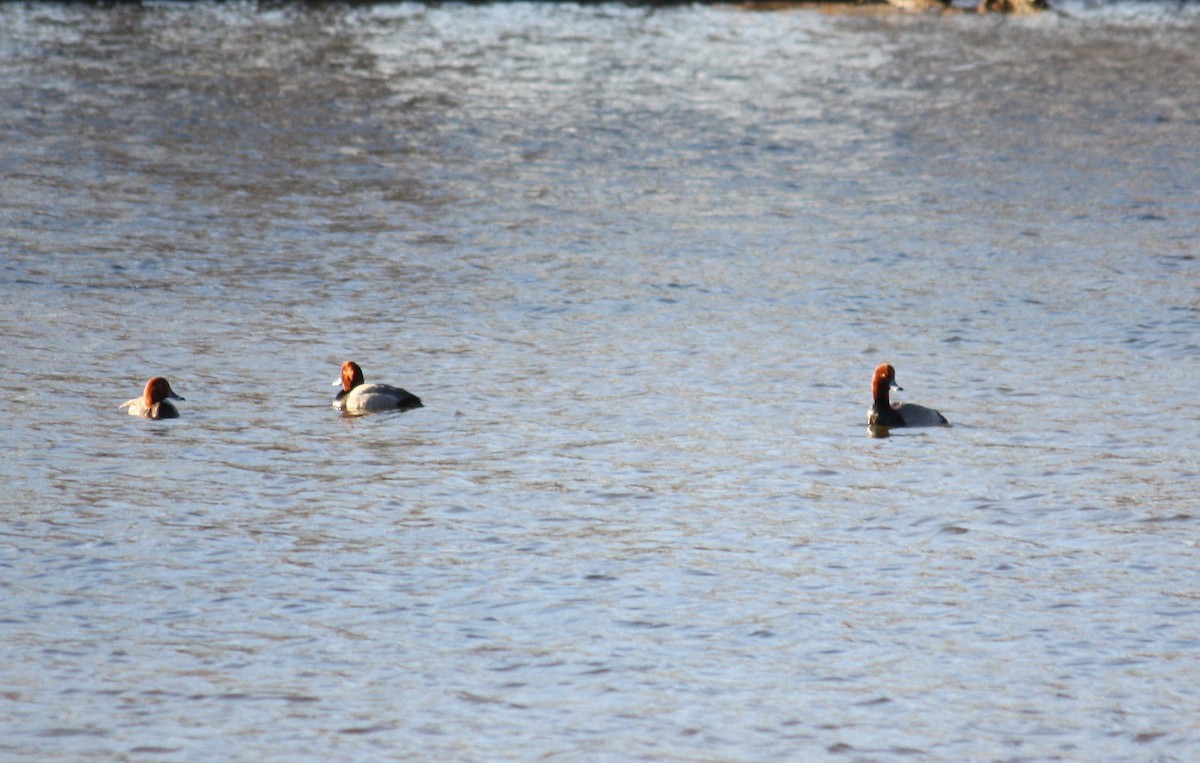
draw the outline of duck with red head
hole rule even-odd
[[[179,412],[169,400],[183,401],[184,398],[174,393],[167,379],[162,377],[153,377],[146,383],[142,397],[132,399],[120,405],[119,409],[127,408],[129,415],[141,416],[153,419],[175,418],[179,417]]]
[[[868,414],[868,424],[872,427],[917,427],[946,425],[950,422],[937,411],[926,407],[909,403],[895,404],[890,403],[889,389],[903,390],[895,381],[895,368],[888,363],[882,363],[875,370],[872,382],[873,404]]]
[[[385,384],[365,384],[362,369],[353,361],[346,361],[342,366],[340,379],[334,382],[332,386],[341,386],[342,390],[338,393],[333,402],[333,407],[347,414],[356,415],[386,411],[402,411],[423,407],[421,400],[416,396],[403,389]]]

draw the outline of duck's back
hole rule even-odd
[[[391,410],[407,410],[424,406],[419,398],[406,390],[391,385],[390,384],[360,384],[340,399],[342,409],[351,412],[377,412]]]
[[[895,408],[896,412],[903,421],[903,426],[936,426],[949,424],[948,420],[936,410],[916,404],[904,403]]]
[[[949,421],[936,410],[916,404],[905,403],[884,407],[873,406],[868,412],[868,422],[869,426],[892,427],[919,427],[948,425]]]
[[[146,412],[146,408],[143,399],[139,397],[131,399],[118,406],[118,410],[122,409],[126,409],[129,415],[144,416]]]

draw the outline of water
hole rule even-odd
[[[1078,4],[1034,18],[516,4],[364,7],[151,4],[144,7],[0,5],[0,326],[7,392],[0,558],[0,760],[748,760],[1192,760],[1200,740],[1200,615],[1195,391],[1200,387],[1200,59],[1196,5]],[[869,374],[884,359],[896,364],[903,398],[939,408],[955,426],[868,437]],[[340,362],[353,357],[371,379],[404,385],[427,403],[404,415],[341,419],[330,405]],[[186,398],[180,420],[150,423],[115,410],[158,373]]]

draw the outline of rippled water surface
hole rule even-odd
[[[0,517],[0,759],[16,761],[743,760],[948,761],[1189,761],[1200,747],[1200,417],[1200,14],[1194,4],[1076,4],[1035,18],[598,5],[0,5],[0,354],[7,377]],[[873,366],[895,363],[905,399],[938,407],[954,425],[870,438],[864,424]],[[407,414],[341,419],[330,405],[340,362],[353,357],[371,380],[404,385],[427,404]],[[187,398],[176,421],[148,422],[115,409],[159,373]]]

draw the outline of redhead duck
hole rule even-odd
[[[403,389],[385,384],[365,384],[362,369],[353,361],[346,361],[341,368],[341,378],[332,384],[343,388],[333,400],[333,407],[348,414],[361,414],[393,410],[402,411],[422,407],[422,402],[418,397]]]
[[[179,413],[175,406],[167,400],[182,400],[186,399],[174,393],[167,379],[160,377],[153,377],[146,383],[142,397],[132,399],[120,405],[119,409],[128,408],[128,415],[142,416],[153,419],[175,418],[179,417]]]
[[[872,383],[873,404],[868,415],[868,426],[893,427],[913,427],[947,425],[949,421],[937,411],[923,406],[908,403],[892,405],[889,399],[889,388],[901,389],[895,381],[895,368],[886,362],[875,368]]]

